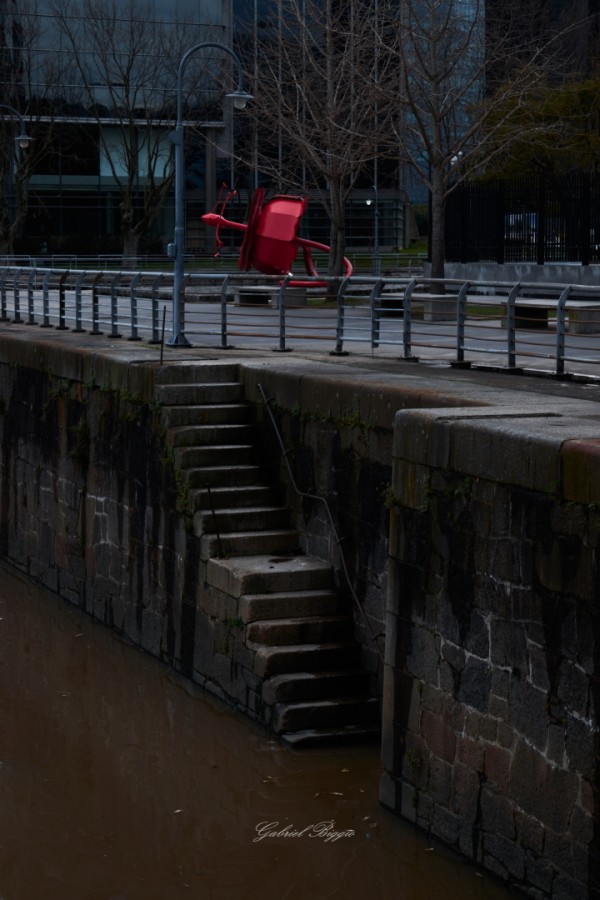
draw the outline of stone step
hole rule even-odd
[[[188,468],[200,468],[205,466],[226,465],[232,466],[250,464],[257,455],[253,444],[211,444],[199,446],[175,447],[174,456],[176,466],[181,469]]]
[[[238,509],[242,508],[264,506],[279,506],[282,499],[282,493],[281,489],[266,485],[241,485],[230,487],[224,487],[216,486],[211,488],[210,492],[205,488],[189,489],[188,494],[189,504],[192,511],[206,510],[212,508],[218,510],[231,508],[234,503]]]
[[[298,644],[318,643],[347,640],[352,639],[353,627],[353,621],[347,616],[341,615],[323,616],[282,618],[258,621],[248,624],[246,634],[246,640],[268,646],[278,646]]]
[[[174,447],[193,447],[209,445],[243,444],[252,443],[256,433],[256,427],[254,423],[233,424],[220,423],[218,424],[210,424],[182,425],[171,427],[167,434],[167,442]]]
[[[285,703],[276,705],[271,723],[272,729],[278,734],[316,728],[344,726],[367,726],[372,727],[377,724],[379,716],[379,703],[375,698],[361,699],[356,699],[352,697],[341,697],[328,700],[304,703]]]
[[[211,487],[223,487],[246,486],[264,483],[263,470],[258,465],[239,465],[235,466],[219,466],[184,469],[180,471],[188,489],[193,489]]]
[[[226,403],[220,404],[164,406],[161,411],[162,418],[167,428],[174,428],[180,426],[201,425],[241,424],[251,421],[254,412],[250,405],[245,403]]]
[[[259,551],[275,554],[290,554],[298,551],[298,533],[294,530],[273,530],[271,531],[262,531],[221,534],[207,534],[200,536],[200,554],[202,560],[209,560],[215,557],[245,557],[255,555]]]
[[[246,507],[244,508],[221,509],[214,512],[210,510],[200,510],[194,513],[194,533],[198,536],[218,532],[222,535],[233,532],[260,531],[289,528],[289,513],[286,507]]]
[[[341,612],[342,605],[338,593],[330,590],[294,590],[294,591],[247,595],[240,597],[238,605],[239,614],[244,623],[248,623],[263,619],[272,620],[278,618],[287,618],[297,616],[335,615]]]
[[[320,700],[340,696],[366,696],[368,685],[368,677],[362,669],[349,669],[329,671],[299,672],[285,673],[273,676],[264,681],[262,688],[262,700],[269,705],[285,702],[304,702]]]
[[[201,404],[225,404],[243,401],[243,392],[241,384],[237,382],[224,382],[220,383],[173,383],[156,386],[156,396],[160,403],[166,406],[171,406]]]
[[[353,724],[335,727],[313,728],[279,734],[279,739],[292,748],[304,748],[326,746],[334,744],[348,744],[352,743],[361,744],[374,743],[379,744],[381,739],[381,730],[379,726],[370,727],[358,724]]]
[[[203,362],[183,360],[174,364],[165,364],[156,372],[155,381],[156,385],[163,384],[200,383],[237,382],[239,378],[239,368],[236,363],[220,362],[209,360]]]
[[[207,566],[206,578],[209,585],[235,598],[255,594],[271,594],[294,591],[310,591],[331,590],[333,586],[333,571],[330,564],[314,557],[304,556],[280,556],[259,554],[245,557],[222,559],[210,559]]]
[[[358,645],[353,642],[340,642],[268,647],[247,641],[248,648],[255,650],[254,669],[255,674],[264,678],[283,673],[310,671],[317,671],[327,668],[333,669],[353,667],[358,664],[360,652]]]

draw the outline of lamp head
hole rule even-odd
[[[253,95],[241,90],[237,90],[237,91],[227,94],[226,97],[232,99],[235,110],[243,110],[247,105],[247,103],[253,99]]]
[[[33,140],[33,138],[31,137],[23,131],[23,132],[15,137],[16,144],[22,151],[28,148]]]

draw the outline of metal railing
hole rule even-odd
[[[277,352],[304,351],[343,354],[353,352],[461,366],[492,366],[507,371],[542,371],[562,378],[573,375],[600,376],[600,287],[543,283],[469,282],[394,275],[322,279],[303,279],[251,276],[233,272],[191,273],[185,275],[182,293],[186,336],[193,346],[266,348]],[[22,324],[65,331],[161,344],[172,327],[172,274],[167,272],[70,269],[29,266],[0,267],[0,327]]]

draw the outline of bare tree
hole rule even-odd
[[[249,63],[247,46],[241,48],[250,70],[248,78],[254,98],[246,116],[252,117],[255,127],[254,142],[245,155],[245,162],[278,190],[291,189],[317,197],[324,206],[331,222],[329,266],[330,273],[341,274],[346,240],[346,199],[360,177],[367,177],[385,133],[390,129],[391,109],[380,107],[376,84],[380,78],[376,32],[377,0],[278,0],[272,18],[262,25],[253,60]]]
[[[445,208],[449,195],[468,178],[485,171],[516,140],[536,126],[530,120],[515,129],[521,111],[535,102],[549,81],[567,63],[563,29],[544,27],[540,0],[499,0],[493,5],[480,0],[382,0],[379,57],[395,62],[399,78],[392,94],[383,95],[379,104],[394,103],[398,110],[390,152],[398,151],[430,193],[430,249],[432,277],[444,277]],[[381,87],[389,90],[389,81]]]
[[[140,241],[148,232],[155,221],[172,187],[173,173],[169,128],[174,115],[177,66],[183,53],[202,34],[184,21],[157,22],[154,17],[154,5],[140,0],[54,0],[53,9],[71,61],[70,79],[87,113],[97,122],[101,153],[100,170],[110,177],[119,194],[123,253],[127,259],[136,259]],[[202,76],[207,79],[205,59],[203,76],[192,70],[186,79],[186,108],[199,118],[212,113],[215,100],[200,90]]]
[[[40,56],[38,49],[43,40],[44,21],[38,16],[35,0],[19,3],[18,13],[14,7],[4,8],[0,28],[0,95],[2,99],[0,113],[0,253],[13,254],[15,241],[27,217],[29,206],[29,185],[31,177],[39,163],[44,157],[52,140],[54,125],[55,99],[63,79],[59,59],[54,55]],[[26,148],[21,148],[15,139],[25,129],[31,141]]]

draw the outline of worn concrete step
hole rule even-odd
[[[209,445],[176,447],[174,451],[175,464],[179,469],[208,467],[218,465],[225,466],[247,465],[254,462],[257,454],[253,444],[243,443],[239,444]]]
[[[172,428],[187,425],[203,425],[242,424],[251,421],[254,413],[252,407],[245,403],[230,403],[216,404],[163,406],[161,412],[162,420],[168,428]]]
[[[207,566],[206,578],[209,585],[235,598],[256,594],[278,594],[294,591],[314,591],[331,590],[333,586],[333,570],[330,564],[314,557],[296,555],[290,556],[260,555],[223,559],[210,559]]]
[[[155,383],[157,384],[235,382],[239,380],[239,367],[236,363],[208,361],[193,361],[183,360],[177,363],[164,365],[156,372]]]
[[[199,510],[194,515],[194,532],[198,537],[204,534],[218,532],[223,535],[233,532],[262,531],[289,528],[289,511],[284,507],[250,507],[223,509],[214,512],[210,510]]]
[[[352,697],[340,697],[327,700],[304,703],[285,703],[276,705],[271,723],[271,727],[277,734],[314,728],[328,728],[347,725],[356,726],[356,725],[373,727],[378,722],[379,712],[379,703],[375,698],[361,699],[356,699]]]
[[[218,511],[223,509],[236,508],[280,506],[283,498],[283,493],[280,488],[269,485],[261,484],[257,485],[240,485],[229,487],[223,487],[219,486],[211,487],[210,492],[205,488],[189,489],[188,494],[190,508],[194,511],[205,511],[212,508]]]
[[[348,616],[340,615],[325,616],[320,615],[310,617],[306,616],[257,621],[248,624],[246,634],[247,640],[270,646],[316,643],[347,640],[351,639],[353,632],[353,622]]]
[[[244,399],[242,385],[238,382],[222,382],[220,383],[173,383],[156,386],[155,393],[157,399],[165,406],[203,404],[218,404],[240,402]]]
[[[262,700],[269,705],[285,702],[304,702],[322,700],[339,696],[367,696],[368,677],[364,671],[358,668],[341,670],[285,673],[273,676],[263,682],[262,691]]]
[[[218,424],[210,424],[180,425],[171,427],[167,433],[167,442],[174,447],[193,447],[209,445],[244,444],[253,443],[256,436],[257,428],[255,423],[234,424],[220,423]]]
[[[296,616],[336,615],[342,611],[342,605],[338,592],[330,590],[293,590],[293,591],[262,594],[253,594],[240,597],[238,605],[239,615],[246,624],[260,619],[273,620],[279,618],[285,619]]]
[[[360,653],[359,646],[355,643],[349,641],[270,647],[247,641],[248,648],[255,650],[254,669],[255,674],[264,678],[283,673],[352,667],[358,664]]]
[[[290,554],[298,551],[298,533],[294,530],[287,530],[261,531],[203,535],[200,539],[200,552],[202,560],[207,560],[217,557],[245,557],[255,555],[259,550],[275,554]]]
[[[257,465],[239,465],[235,466],[219,466],[184,469],[181,470],[181,474],[186,484],[189,489],[212,487],[230,487],[248,485],[264,484],[264,473],[261,467]]]
[[[378,725],[371,727],[358,724],[352,724],[335,727],[311,728],[278,734],[281,741],[294,748],[304,748],[326,746],[340,744],[369,744],[374,743],[379,744],[381,739],[381,730]]]

